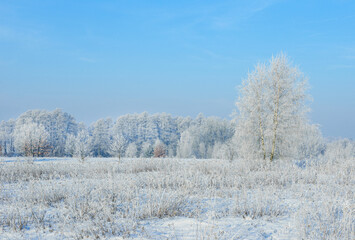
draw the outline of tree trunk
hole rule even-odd
[[[279,83],[280,79],[278,76],[277,83],[278,83],[277,90],[276,101],[274,113],[273,123],[274,127],[273,130],[273,134],[272,149],[270,157],[270,162],[272,162],[274,158],[275,151],[276,145],[277,130],[278,124],[278,120],[279,102],[280,98],[281,84]]]
[[[261,110],[260,106],[261,102],[260,96],[258,96],[259,100],[258,112],[259,114],[259,128],[261,140],[262,149],[263,153],[263,158],[265,161],[266,157],[266,152],[264,138],[264,132],[262,127]]]

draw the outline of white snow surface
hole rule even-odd
[[[328,160],[324,159],[310,160],[304,165],[296,161],[286,160],[268,164],[238,160],[231,162],[226,160],[170,159],[123,159],[91,158],[83,163],[74,158],[40,158],[36,159],[14,158],[0,158],[0,239],[355,239],[354,159]]]

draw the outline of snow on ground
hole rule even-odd
[[[260,220],[262,219],[255,220],[248,218],[229,217],[213,220],[206,220],[206,221],[188,218],[183,218],[180,217],[176,218],[172,218],[154,221],[155,222],[148,222],[144,225],[145,229],[144,234],[146,234],[146,239],[296,239],[295,235],[292,232],[292,228],[289,224],[289,219]]]
[[[354,158],[333,160],[320,159],[302,164],[288,160],[280,160],[272,164],[265,164],[258,162],[214,160],[178,159],[125,159],[121,160],[100,158],[90,159],[82,163],[76,159],[56,158],[26,159],[22,158],[1,158],[0,163],[0,239],[241,239],[355,239]]]

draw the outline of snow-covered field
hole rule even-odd
[[[12,158],[1,158],[0,163],[0,239],[205,239],[355,239],[355,159],[337,157],[330,159],[324,158],[307,162],[284,160],[278,160],[271,164],[266,164],[237,160],[231,162],[223,160],[169,159],[124,159],[120,162],[115,159],[90,159],[83,163],[75,159],[53,158],[35,160]]]

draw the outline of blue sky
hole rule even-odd
[[[313,98],[311,118],[312,122],[319,123],[325,136],[332,137],[355,137],[355,1],[348,0],[296,1],[248,0],[230,1],[71,1],[1,0],[0,8],[0,121],[15,117],[29,109],[61,109],[74,115],[78,121],[89,123],[104,117],[115,117],[128,113],[147,111],[151,113],[166,112],[174,115],[195,116],[200,112],[208,116],[213,115],[228,118],[235,108],[234,103],[237,98],[237,87],[257,62],[267,60],[274,54],[284,51],[309,79]]]

